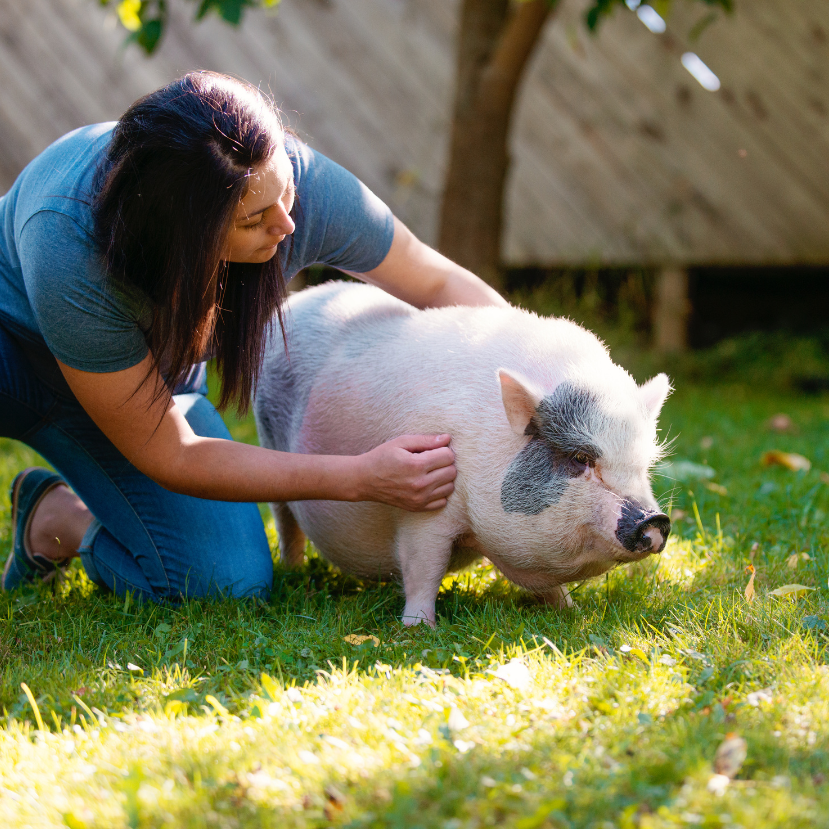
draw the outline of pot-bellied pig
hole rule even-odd
[[[323,454],[359,454],[404,434],[451,434],[457,469],[455,490],[441,510],[415,513],[372,502],[300,501],[273,505],[283,558],[288,565],[301,563],[306,535],[325,558],[343,570],[364,578],[402,579],[405,596],[404,623],[435,622],[435,600],[444,575],[486,555],[506,577],[545,601],[561,606],[572,604],[564,584],[601,574],[611,568],[663,550],[670,531],[670,519],[660,511],[650,488],[649,469],[660,456],[656,420],[671,386],[663,373],[639,387],[593,334],[571,322],[505,307],[417,309],[367,285],[333,282],[292,295],[286,311],[287,353],[276,336],[265,358],[254,404],[261,445],[282,451]]]

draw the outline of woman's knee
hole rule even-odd
[[[268,600],[273,582],[273,559],[263,530],[260,538],[237,539],[229,543],[215,543],[203,548],[199,557],[189,557],[189,562],[177,559],[168,562],[167,571],[171,598],[201,598],[205,597],[248,598],[254,597]]]
[[[273,560],[258,508],[255,504],[212,502],[206,511],[207,502],[189,504],[198,508],[194,511],[180,510],[177,522],[165,521],[163,534],[157,526],[152,538],[116,540],[108,530],[97,532],[84,551],[102,575],[112,573],[112,578],[103,578],[108,587],[118,594],[125,589],[137,590],[152,600],[160,601],[223,596],[229,598],[254,597],[268,599],[273,581]]]

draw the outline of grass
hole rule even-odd
[[[829,398],[796,396],[782,385],[679,382],[662,415],[663,430],[675,439],[674,458],[713,468],[713,477],[677,481],[657,476],[654,488],[672,506],[675,532],[662,557],[576,588],[576,608],[559,613],[537,606],[483,565],[446,580],[438,600],[439,629],[404,629],[398,621],[403,602],[396,586],[367,584],[337,573],[314,556],[300,573],[278,569],[270,603],[188,602],[176,607],[142,606],[97,592],[77,566],[57,594],[45,587],[0,597],[0,816],[7,827],[461,827],[773,827],[822,826],[829,811],[829,594],[826,579],[829,568]],[[729,733],[745,739],[748,751],[733,780],[713,778],[715,754]],[[18,444],[0,440],[0,486],[37,457]],[[808,473],[759,465],[760,454],[771,448],[801,453],[813,461]],[[815,588],[796,600],[776,598],[770,590],[793,582]],[[769,431],[766,421],[783,410],[796,425],[786,435]],[[0,558],[8,550],[8,504],[0,506]],[[749,565],[755,568],[756,599],[745,600]],[[237,437],[255,439],[249,422],[232,423]]]

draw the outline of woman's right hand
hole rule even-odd
[[[360,456],[361,477],[362,481],[360,500],[376,501],[411,511],[436,510],[445,506],[449,495],[454,491],[454,483],[457,473],[454,453],[449,446],[451,435],[406,435],[391,440]]]

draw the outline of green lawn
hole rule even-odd
[[[98,593],[76,567],[58,596],[45,589],[0,596],[0,814],[3,826],[138,827],[479,827],[812,827],[829,823],[829,670],[826,663],[829,622],[829,400],[746,385],[679,382],[662,415],[663,432],[675,439],[673,459],[712,466],[715,476],[674,482],[657,476],[656,492],[673,501],[674,534],[662,557],[576,588],[574,609],[559,613],[537,606],[483,565],[446,580],[438,600],[439,629],[404,629],[397,620],[403,604],[398,587],[371,585],[337,574],[316,557],[299,573],[278,571],[270,604],[190,602],[177,607],[140,606]],[[0,441],[0,484],[5,490],[17,470],[37,459],[18,445]],[[714,777],[715,753],[731,733],[747,741],[747,755],[725,770],[735,778]],[[771,448],[800,453],[813,461],[808,473],[760,465],[760,455]],[[769,591],[792,582],[815,588],[797,599],[774,597]],[[765,423],[782,411],[796,424],[790,434],[771,433]],[[0,505],[0,559],[8,550],[8,503]],[[754,601],[744,598],[751,563],[756,569]],[[245,440],[255,437],[248,423],[233,426]]]

